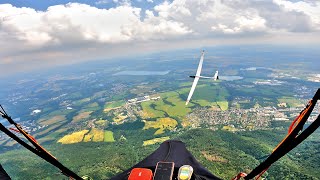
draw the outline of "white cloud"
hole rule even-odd
[[[314,28],[317,28],[315,29],[320,30],[320,1],[308,2],[301,1],[297,2],[293,2],[284,0],[273,0],[273,1],[286,11],[294,11],[303,13],[307,15],[311,20],[313,24]]]
[[[133,39],[140,40],[138,36],[143,34],[156,39],[157,35],[175,35],[184,34],[190,32],[184,27],[183,23],[171,20],[167,21],[161,18],[151,15],[143,21],[140,20],[141,9],[127,5],[119,6],[115,8],[105,9],[99,9],[88,5],[75,3],[70,3],[66,5],[58,5],[49,7],[46,12],[36,11],[30,8],[17,8],[8,4],[0,6],[0,11],[9,13],[0,16],[3,18],[1,32],[10,35],[18,40],[22,40],[33,45],[43,45],[47,43],[61,44],[73,41],[94,41],[108,43],[117,43],[129,41]],[[147,39],[141,36],[140,39]]]
[[[146,49],[161,49],[192,44],[202,45],[214,42],[225,43],[227,38],[232,43],[252,42],[256,41],[260,43],[262,39],[270,43],[283,42],[284,38],[287,42],[300,41],[302,36],[304,41],[320,42],[320,2],[292,2],[283,0],[263,1],[235,0],[181,0],[165,1],[150,9],[146,10],[133,6],[130,0],[112,0],[119,5],[113,8],[105,9],[100,9],[89,5],[77,3],[69,3],[65,5],[50,6],[46,11],[37,11],[31,8],[18,8],[8,4],[0,4],[0,54],[1,64],[13,64],[19,62],[20,64],[28,59],[33,59],[33,62],[41,62],[45,60],[59,59],[68,60],[74,62],[79,59],[85,59],[100,58],[123,51],[142,51]],[[100,0],[95,3],[107,3],[112,1]]]

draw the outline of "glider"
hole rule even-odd
[[[190,78],[194,78],[194,80],[190,91],[186,102],[186,106],[188,104],[193,94],[197,84],[200,78],[209,79],[213,79],[215,81],[219,79],[218,72],[219,71],[216,71],[213,77],[201,76],[201,74],[200,76],[202,67],[204,56],[204,51],[203,49],[201,56],[197,71],[195,76],[189,76]]]

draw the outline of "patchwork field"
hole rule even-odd
[[[151,128],[158,129],[154,134],[156,135],[164,133],[165,130],[173,130],[178,124],[178,123],[175,119],[169,118],[158,118],[157,121],[145,121],[145,125],[143,129],[147,129]]]
[[[66,144],[70,144],[84,142],[115,142],[115,140],[113,136],[113,132],[111,131],[105,131],[100,129],[94,128],[93,127],[90,131],[88,130],[84,130],[72,133],[73,134],[66,135],[58,141],[59,143]]]
[[[107,102],[104,107],[104,111],[107,112],[113,109],[115,109],[119,108],[125,104],[125,101],[123,100],[119,100],[121,101],[117,101]]]
[[[156,138],[149,140],[143,141],[143,146],[145,146],[152,145],[157,143],[161,143],[165,141],[170,139],[170,137],[169,136],[165,136],[167,137]]]
[[[94,111],[86,111],[84,112],[79,112],[78,115],[74,116],[72,122],[72,123],[76,123],[86,119],[90,117],[90,114]]]
[[[92,128],[90,132],[84,136],[83,141],[84,142],[91,142],[89,141],[98,142],[103,141],[104,137],[104,131],[99,129],[93,128]]]
[[[90,131],[88,130],[84,130],[76,132],[75,132],[69,135],[64,136],[64,137],[58,140],[59,143],[65,144],[69,144],[78,143],[82,141],[84,137],[84,135],[88,133]]]
[[[142,102],[141,105],[143,110],[142,117],[142,118],[146,119],[147,118],[155,118],[164,117],[167,115],[166,114],[171,117],[182,118],[190,112],[191,112],[190,106],[192,106],[192,103],[187,106],[185,106],[185,102],[184,100],[180,98],[180,93],[178,92],[173,91],[165,93],[160,93],[161,99],[154,101]]]
[[[61,122],[65,121],[66,119],[65,115],[56,115],[58,116],[54,116],[48,119],[43,119],[45,118],[38,120],[38,122],[39,124],[44,125],[50,125]]]
[[[59,129],[53,132],[47,134],[49,135],[47,135],[39,139],[38,140],[39,144],[40,143],[51,141],[56,141],[61,134],[66,132],[69,129],[67,128],[63,128]]]
[[[115,115],[117,116],[113,118],[113,121],[118,124],[120,124],[124,122],[122,121],[128,117],[126,114],[125,116],[123,112],[121,113],[117,115]]]
[[[74,105],[76,106],[80,106],[84,104],[85,103],[89,102],[91,99],[89,98],[84,98],[73,102]]]
[[[297,99],[292,97],[281,97],[283,98],[279,98],[278,101],[280,103],[285,103],[288,105],[286,106],[293,107],[302,106],[303,108],[304,104],[304,103]]]
[[[97,126],[104,127],[107,125],[107,121],[105,120],[99,119],[101,120],[98,120],[94,122]]]
[[[99,109],[100,108],[97,102],[93,102],[95,103],[91,103],[87,105],[82,109],[85,109],[87,111],[95,111]]]
[[[160,94],[161,99],[155,101],[141,102],[142,111],[141,116],[144,119],[154,118],[169,117],[183,119],[187,114],[191,112],[191,108],[196,104],[203,107],[205,106],[209,106],[218,110],[227,110],[229,106],[227,99],[229,96],[229,94],[225,88],[220,86],[216,84],[212,85],[200,84],[197,88],[188,106],[185,105],[185,101],[187,97],[190,90],[190,87],[183,88],[176,91],[172,91]],[[185,86],[189,85],[189,83],[184,83],[180,86]]]
[[[35,137],[44,135],[53,130],[61,126],[61,125],[59,122],[58,124],[54,124],[50,126],[49,126],[45,129],[33,135],[35,136]]]
[[[143,119],[152,118],[166,117],[165,116],[165,112],[154,109],[152,106],[156,106],[155,105],[156,102],[150,101],[146,101],[148,102],[143,102],[142,101],[141,106],[143,110],[140,114]]]

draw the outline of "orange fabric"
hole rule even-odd
[[[247,174],[242,172],[240,172],[236,177],[231,180],[238,180],[247,176]]]
[[[303,110],[299,116],[293,121],[289,128],[287,136],[276,146],[272,152],[273,152],[284,142],[285,142],[292,132],[301,121],[310,108],[312,103],[314,102],[311,99],[309,102],[309,106]]]

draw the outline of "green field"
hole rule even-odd
[[[224,87],[218,84],[204,84],[197,86],[193,96],[193,99],[205,99],[211,102],[216,101],[222,101],[226,100],[226,98],[230,96],[227,89]]]
[[[217,103],[221,110],[224,110],[222,111],[228,110],[228,101],[217,101]]]
[[[180,98],[180,94],[179,93],[174,91],[169,91],[171,92],[162,93],[160,94],[161,98],[160,100],[154,101],[142,102],[141,104],[143,111],[144,114],[143,117],[155,118],[164,117],[167,113],[169,117],[181,118],[188,114],[190,112],[191,112],[190,106],[192,106],[192,103],[187,106],[185,106],[185,102],[184,100]]]
[[[187,114],[191,112],[191,108],[197,104],[202,107],[207,106],[214,107],[218,107],[222,110],[228,110],[228,103],[227,99],[229,95],[228,91],[225,88],[215,84],[213,85],[208,85],[204,84],[198,86],[190,102],[187,106],[185,104],[190,88],[183,88],[176,91],[171,91],[163,93],[160,93],[161,99],[157,101],[153,101],[143,102],[141,104],[143,111],[142,118],[154,118],[165,117],[167,113],[168,117],[183,119]]]
[[[116,101],[108,102],[105,104],[104,109],[111,109],[120,107],[124,105],[125,103],[125,101],[123,100],[119,100],[121,101]]]
[[[302,102],[299,100],[295,98],[291,97],[281,97],[283,98],[279,98],[278,101],[280,103],[285,103],[290,107],[296,107],[300,105],[304,106],[303,105],[303,102]]]
[[[199,105],[203,107],[208,106],[213,106],[217,105],[216,102],[210,102],[206,100],[202,99],[197,100],[199,99],[195,100],[192,100],[192,102]]]
[[[84,98],[73,102],[74,105],[76,106],[80,106],[84,104],[85,103],[89,102],[91,99],[89,98]]]
[[[159,118],[155,121],[145,121],[145,125],[143,129],[148,129],[153,128],[158,130],[154,133],[155,135],[162,134],[166,131],[164,130],[170,130],[170,131],[174,129],[178,124],[176,120],[171,118]]]
[[[95,111],[99,109],[100,109],[99,104],[96,102],[92,103],[91,103],[85,106],[84,106],[82,110],[89,111]]]
[[[154,118],[165,117],[165,112],[158,110],[155,109],[151,107],[151,105],[155,105],[156,103],[159,104],[159,101],[163,101],[161,100],[160,100],[156,102],[151,101],[143,102],[142,101],[141,106],[143,110],[142,115],[141,113],[142,118]]]
[[[107,131],[107,129],[104,133],[104,142],[115,142],[114,135],[113,137],[113,132],[111,131]]]

